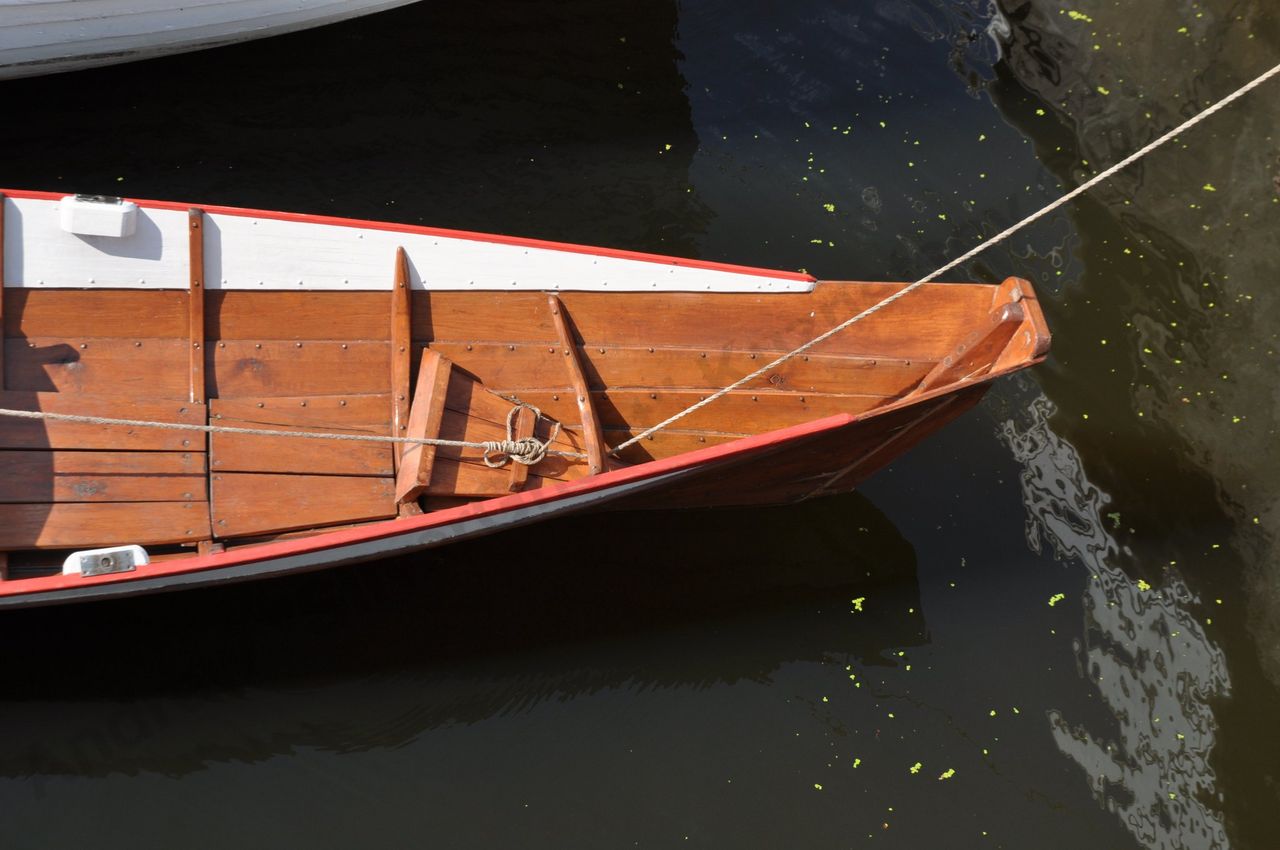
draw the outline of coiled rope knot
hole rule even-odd
[[[562,425],[556,420],[547,441],[540,441],[533,436],[515,439],[515,427],[517,414],[523,407],[534,413],[535,423],[544,416],[537,407],[520,401],[508,411],[506,426],[507,436],[505,440],[483,442],[483,461],[489,468],[501,468],[509,460],[528,466],[536,465],[544,459],[552,442],[558,437]]]

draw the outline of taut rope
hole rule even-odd
[[[96,425],[115,426],[221,434],[315,439],[481,449],[486,463],[492,466],[503,466],[502,462],[490,463],[490,454],[504,454],[518,462],[530,465],[536,464],[548,454],[574,458],[586,458],[584,453],[556,450],[548,448],[559,432],[558,424],[547,441],[541,442],[532,437],[519,440],[512,440],[513,414],[508,415],[508,439],[501,441],[467,441],[440,439],[328,433],[322,432],[292,431],[149,421],[78,415],[38,411],[29,411],[0,408],[0,416],[37,420],[47,420]],[[529,407],[541,416],[537,409],[523,403],[511,409],[514,413],[520,406]]]
[[[881,301],[698,402],[612,448],[609,454],[615,454],[755,380],[777,367],[904,297],[932,280],[964,263],[1079,196],[1201,122],[1260,85],[1280,73],[1280,64],[1269,70],[1204,110],[1141,148],[1038,211],[1002,231],[993,237]]]
[[[608,453],[614,455],[753,381],[904,297],[1078,197],[1227,106],[1280,73],[1279,64],[1054,201],[909,285],[720,390],[610,449]],[[519,408],[529,406],[521,403],[508,412],[507,440],[478,442],[436,439],[285,431],[119,419],[44,412],[0,409],[0,416],[143,428],[295,438],[306,438],[482,449],[485,464],[500,467],[504,462],[492,460],[493,455],[506,455],[517,462],[534,465],[547,454],[584,459],[585,453],[551,450],[549,445],[559,432],[559,423],[546,443],[533,438],[513,439],[514,417]]]

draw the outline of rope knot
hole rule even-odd
[[[502,468],[509,460],[528,466],[533,466],[539,463],[546,457],[550,445],[559,434],[561,427],[560,422],[554,422],[552,431],[546,441],[540,441],[533,436],[515,439],[515,423],[518,412],[523,408],[529,409],[534,415],[535,421],[544,418],[540,410],[532,405],[523,402],[519,402],[508,411],[506,426],[507,436],[505,440],[483,442],[483,462],[490,468]]]

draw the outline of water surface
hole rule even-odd
[[[236,588],[6,615],[0,623],[0,807],[6,846],[850,847],[1274,847],[1280,693],[1280,454],[1276,447],[1280,151],[1273,85],[1046,221],[985,254],[953,279],[995,281],[1015,272],[1035,282],[1055,333],[1052,358],[1033,373],[1001,383],[977,409],[852,495],[781,509],[678,514],[622,514],[558,523],[397,561]],[[1084,0],[1070,7],[988,0],[587,3],[509,2],[472,9],[430,2],[315,32],[136,65],[3,84],[0,184],[424,223],[786,268],[842,279],[913,279],[1025,215],[1277,62],[1280,16],[1265,3]]]

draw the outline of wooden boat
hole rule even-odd
[[[647,430],[907,286],[898,283],[818,282],[807,275],[472,233],[250,210],[12,191],[3,198],[3,324],[0,421],[0,606],[49,604],[280,575],[423,549],[560,515],[602,510],[784,503],[847,490],[978,401],[992,380],[1043,360],[1051,338],[1029,282],[923,285],[840,333],[654,433]]]
[[[175,0],[93,0],[87,3],[64,0],[0,0],[0,79],[40,75],[113,64],[220,46],[324,25],[404,5],[415,0]]]

